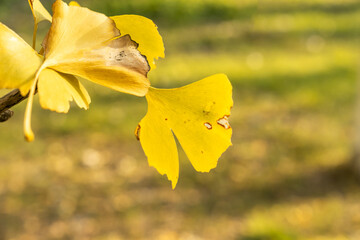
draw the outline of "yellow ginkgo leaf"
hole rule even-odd
[[[147,78],[147,74],[149,67],[145,57],[143,57],[137,49],[137,45],[128,35],[120,37],[119,31],[115,26],[114,21],[102,14],[90,10],[86,8],[75,6],[69,6],[60,0],[57,0],[53,5],[53,22],[47,37],[43,43],[45,60],[42,68],[50,68],[64,73],[76,75],[113,89],[123,92],[139,96],[144,96],[147,92],[150,84]]]
[[[0,24],[0,88],[19,88],[23,97],[28,93],[36,72],[41,65],[43,61],[43,57],[34,50],[20,37],[14,32],[1,23]]]
[[[33,48],[35,49],[36,40],[36,36],[37,32],[38,24],[39,23],[42,21],[46,20],[50,22],[52,21],[52,18],[48,11],[45,8],[41,3],[40,0],[28,0],[30,6],[34,19],[34,23],[33,42]]]
[[[149,165],[156,168],[161,175],[166,174],[168,178],[172,183],[172,188],[174,189],[177,183],[179,174],[179,167],[178,154],[175,140],[173,134],[171,130],[168,126],[164,117],[159,114],[159,110],[155,104],[148,99],[148,113],[142,120],[136,129],[135,133],[141,143],[143,149],[148,158]],[[153,91],[150,89],[149,93]]]
[[[86,90],[78,80],[74,76],[66,74],[59,73],[53,70],[49,69],[45,69],[40,73],[38,84],[38,88],[40,103],[43,108],[62,113],[67,113],[70,107],[69,101],[75,100],[75,101],[80,108],[88,109],[90,102],[90,98]]]
[[[48,11],[45,8],[41,3],[40,0],[28,0],[33,16],[35,20],[35,24],[37,24],[42,21],[46,20],[50,22],[52,21],[52,18]]]
[[[163,58],[165,57],[163,40],[160,34],[159,34],[157,26],[155,25],[153,21],[145,17],[136,15],[120,15],[118,16],[111,17],[115,22],[117,27],[120,31],[122,35],[129,34],[133,40],[139,44],[138,50],[144,55],[146,56],[152,70],[156,67],[154,60],[159,58],[159,57]]]
[[[171,180],[174,189],[178,178],[178,158],[175,141],[170,131],[172,131],[179,141],[187,156],[196,170],[202,172],[207,172],[216,167],[218,159],[221,155],[231,144],[231,140],[232,130],[229,124],[228,119],[233,102],[232,97],[232,86],[225,74],[217,74],[183,87],[175,89],[160,89],[150,88],[146,97],[148,104],[148,113],[140,122],[136,132],[146,155],[147,155],[150,165],[155,167],[162,174],[167,174],[169,180]]]

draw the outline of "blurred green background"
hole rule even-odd
[[[150,74],[150,79],[155,87],[178,87],[216,73],[226,73],[233,84],[234,106],[230,120],[233,128],[233,145],[220,159],[217,168],[205,174],[195,172],[183,152],[180,152],[180,180],[175,190],[171,190],[170,182],[150,167],[133,132],[139,121],[146,113],[146,99],[126,95],[83,81],[93,99],[90,109],[83,111],[74,106],[66,116],[40,109],[37,96],[33,114],[33,128],[36,134],[35,142],[28,144],[23,139],[22,125],[25,102],[16,106],[14,117],[0,126],[0,239],[23,240],[55,239],[98,240],[144,239],[177,240],[227,239],[242,240],[360,239],[360,172],[354,168],[355,110],[358,91],[359,64],[360,2],[356,0],[256,1],[224,0],[154,0],[110,1],[82,0],[82,5],[108,15],[139,14],[153,19],[158,26],[166,46],[166,58],[158,61],[157,69]],[[31,13],[25,0],[0,0],[0,21],[13,29],[30,43],[33,25]],[[40,26],[38,47],[49,26],[43,22]],[[52,2],[43,0],[43,4],[50,10]]]

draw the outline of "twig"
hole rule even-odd
[[[0,122],[4,122],[6,121],[13,116],[14,112],[10,110],[10,108],[19,103],[23,101],[23,100],[27,98],[27,96],[22,96],[19,90],[15,89],[4,96],[0,98]]]

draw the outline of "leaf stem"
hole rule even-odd
[[[29,142],[33,141],[34,139],[34,134],[31,128],[31,116],[32,112],[33,98],[36,92],[37,86],[37,82],[38,82],[41,71],[46,68],[46,65],[44,63],[38,70],[36,74],[28,95],[28,99],[25,111],[24,122],[24,129],[25,139]]]
[[[36,42],[36,38],[38,25],[35,21],[34,25],[33,38],[33,45],[32,46],[35,51]]]

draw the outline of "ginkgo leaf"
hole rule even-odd
[[[102,14],[90,10],[86,8],[75,6],[69,6],[60,0],[57,0],[53,5],[53,23],[47,36],[43,43],[45,60],[42,68],[50,68],[64,73],[76,75],[113,89],[123,92],[139,96],[144,96],[147,92],[150,84],[147,78],[147,74],[149,67],[145,57],[143,57],[137,49],[137,45],[128,35],[121,37],[119,31],[115,26],[114,21]]]
[[[20,37],[14,32],[3,24],[1,22],[0,25],[0,88],[19,88],[24,97],[29,91],[31,84],[34,79],[37,70],[43,62],[43,57],[34,50]]]
[[[39,23],[42,21],[46,20],[50,22],[52,22],[52,18],[48,11],[45,8],[41,3],[40,0],[28,0],[30,6],[34,19],[33,41],[33,47],[35,50],[36,39],[38,24]]]
[[[232,97],[232,86],[225,74],[217,74],[183,87],[175,89],[160,89],[150,88],[146,97],[148,104],[148,113],[139,124],[137,134],[146,155],[147,155],[150,165],[155,167],[162,174],[166,174],[171,181],[174,189],[178,178],[178,156],[176,150],[176,146],[171,131],[174,133],[196,171],[207,172],[216,167],[218,159],[221,155],[231,144],[231,140],[232,130],[229,124],[228,119],[233,102]]]
[[[83,7],[69,6],[61,0],[56,0],[52,7],[54,20],[48,33],[46,41],[43,45],[44,49],[44,53],[47,58],[60,61],[63,57],[74,52],[78,52],[85,49],[91,49],[99,46],[113,38],[119,36],[119,30],[115,28],[113,21],[103,14],[95,12]]]
[[[129,34],[134,41],[139,44],[138,50],[144,55],[145,55],[152,70],[156,68],[155,62],[154,60],[160,58],[158,57],[165,58],[165,53],[164,44],[161,36],[158,31],[158,27],[156,25],[152,20],[142,16],[136,15],[117,15],[109,18],[113,19],[122,36]],[[75,1],[71,1],[68,6],[76,6],[80,7],[79,3]]]
[[[79,52],[73,55],[69,54],[65,60],[58,63],[53,62],[49,67],[58,71],[79,76],[115,90],[139,96],[145,95],[150,84],[146,76],[149,68],[144,69],[138,65],[144,66],[146,64],[145,60],[136,49],[135,43],[134,43],[128,35],[112,40],[107,46],[89,51],[85,51]]]
[[[164,117],[158,115],[158,111],[159,111],[153,103],[149,101],[148,108],[148,113],[142,120],[138,126],[135,133],[140,141],[143,149],[148,158],[149,165],[156,168],[161,175],[166,174],[168,178],[172,183],[172,188],[174,189],[177,183],[179,174],[179,167],[178,154],[175,140],[173,134],[171,130],[167,125],[166,121]]]
[[[44,69],[41,73],[39,77],[38,85],[38,91],[39,95],[40,103],[43,108],[62,113],[67,113],[70,107],[69,101],[75,100],[75,101],[80,108],[88,109],[90,102],[90,98],[86,90],[78,80],[74,76],[66,74],[59,73],[53,70],[49,69]]]
[[[161,35],[159,34],[157,26],[155,25],[153,21],[145,17],[136,15],[120,15],[118,16],[111,17],[115,22],[117,27],[120,31],[122,35],[129,34],[133,40],[139,44],[138,50],[144,55],[146,56],[151,68],[151,69],[155,69],[156,65],[154,60],[160,58],[158,57],[165,58],[164,48],[164,44]]]
[[[41,0],[28,0],[30,6],[35,22],[35,24],[37,24],[42,21],[46,20],[50,22],[52,21],[52,18],[48,11],[45,8],[40,1]]]

